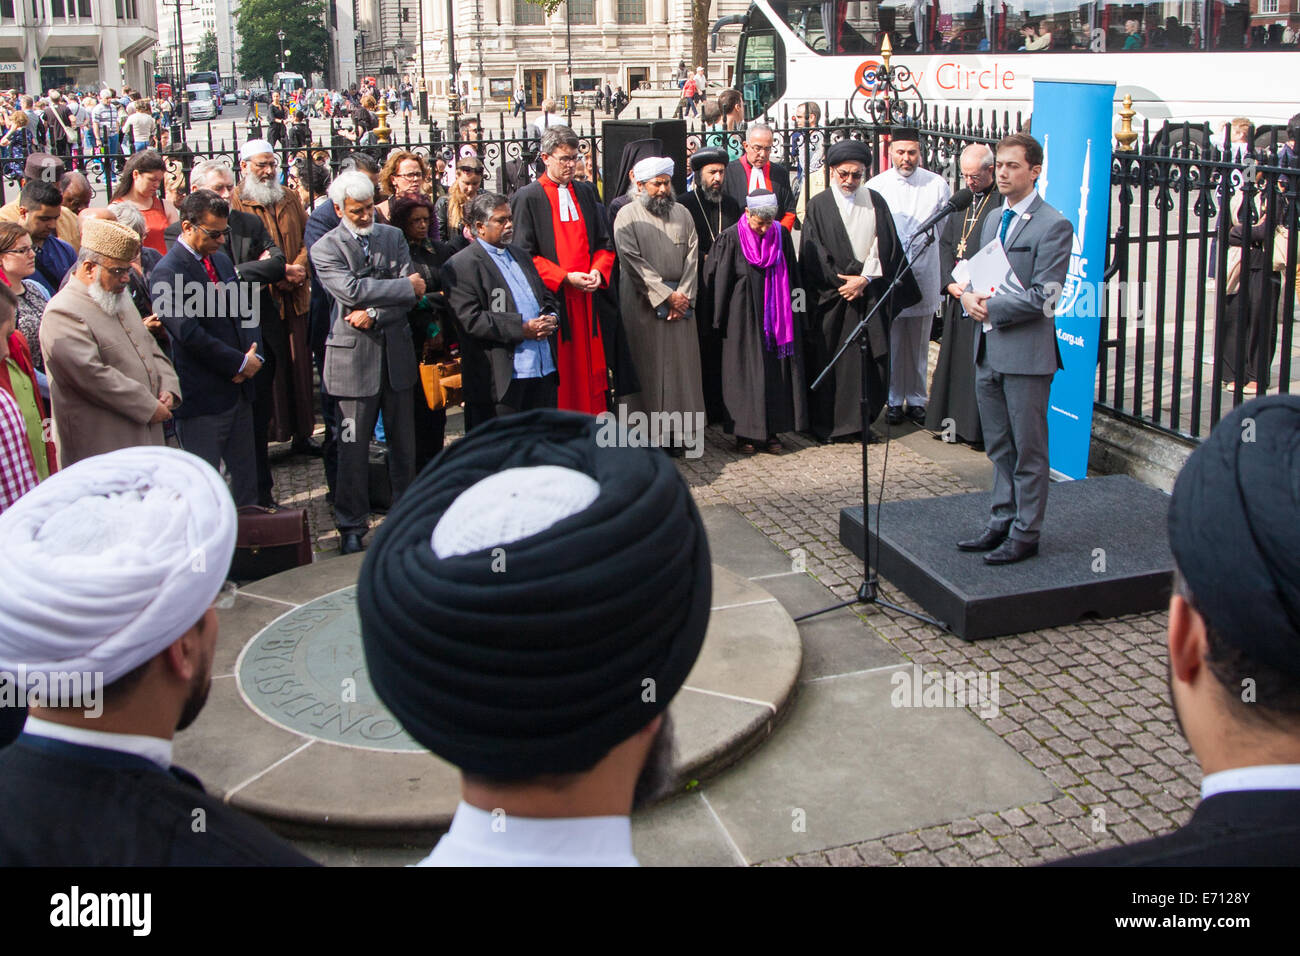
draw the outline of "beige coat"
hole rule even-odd
[[[62,468],[91,456],[125,447],[166,444],[162,424],[148,424],[156,410],[159,393],[166,390],[181,399],[179,380],[173,366],[144,325],[127,297],[121,314],[114,316],[101,311],[81,281],[73,276],[48,304],[39,330],[40,345],[50,383],[56,444]]]
[[[266,227],[272,239],[283,252],[287,264],[306,267],[308,275],[302,285],[291,291],[274,289],[275,299],[281,310],[281,317],[287,321],[292,317],[307,314],[310,305],[311,287],[310,279],[311,267],[305,243],[305,231],[307,215],[297,192],[286,187],[281,200],[271,208],[244,198],[238,188],[233,194],[231,204],[232,208],[258,216]]]
[[[666,221],[653,216],[635,199],[619,210],[614,227],[614,240],[621,267],[620,300],[621,316],[641,385],[642,410],[650,412],[704,412],[698,333],[694,316],[672,322],[656,317],[656,308],[665,304],[674,287],[694,305],[696,300],[698,240],[690,213],[679,204],[674,204]]]

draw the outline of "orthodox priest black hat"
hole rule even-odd
[[[826,164],[833,167],[845,162],[858,162],[870,169],[872,161],[872,152],[869,146],[861,141],[853,140],[844,140],[832,144],[826,151]]]
[[[916,127],[900,126],[891,128],[890,133],[891,141],[907,141],[920,142],[920,136],[919,131]]]
[[[506,780],[585,771],[664,711],[692,668],[703,642],[711,604],[711,562],[705,531],[688,487],[670,459],[655,448],[622,447],[606,421],[568,412],[541,410],[491,420],[444,451],[408,488],[376,534],[358,581],[358,609],[369,677],[380,698],[414,739],[467,773]]]
[[[708,149],[701,149],[692,154],[689,161],[692,170],[697,172],[705,166],[717,164],[725,165],[729,164],[729,156],[726,150],[712,148]]]
[[[1223,639],[1257,661],[1300,679],[1300,396],[1274,395],[1247,402],[1222,419],[1180,472],[1170,502],[1168,521],[1170,548],[1200,614]]]

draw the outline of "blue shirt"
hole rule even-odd
[[[36,255],[36,269],[31,278],[45,288],[51,297],[58,292],[63,278],[76,262],[77,254],[71,245],[52,234],[45,239]]]
[[[515,302],[525,322],[537,318],[540,313],[540,308],[527,277],[506,248],[498,248],[480,239],[480,244],[489,254],[505,278]],[[514,356],[514,377],[518,379],[542,377],[556,371],[548,343],[544,340],[526,340],[515,347]]]

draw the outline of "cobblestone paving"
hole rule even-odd
[[[998,671],[1001,703],[996,717],[977,718],[1059,788],[1058,798],[844,847],[767,862],[766,866],[968,866],[1029,865],[1172,831],[1185,822],[1198,799],[1200,771],[1177,729],[1166,691],[1165,612],[1090,622],[969,644],[894,612],[872,608],[859,613],[866,631],[887,641],[909,660],[928,669]],[[699,504],[731,504],[788,554],[802,548],[807,569],[841,598],[852,598],[861,574],[861,562],[837,541],[839,508],[859,502],[860,445],[820,445],[799,437],[786,436],[787,451],[779,455],[737,456],[730,438],[710,428],[703,457],[680,464]],[[338,540],[326,502],[321,460],[288,456],[273,446],[277,498],[286,505],[307,507],[319,560],[337,552]],[[979,490],[940,465],[895,442],[888,451],[889,497],[896,500]],[[877,488],[885,456],[882,444],[870,447],[872,488]],[[885,581],[883,596],[904,606],[916,605]]]

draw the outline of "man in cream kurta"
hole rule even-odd
[[[888,203],[899,238],[911,261],[914,274],[922,295],[920,302],[901,311],[894,319],[890,344],[891,366],[887,418],[890,424],[902,423],[905,403],[908,407],[907,416],[920,426],[924,424],[927,399],[927,366],[929,338],[934,315],[939,308],[942,288],[939,272],[939,251],[937,241],[933,242],[920,255],[915,252],[926,241],[919,236],[913,239],[919,225],[949,200],[952,191],[942,177],[922,168],[919,135],[915,129],[893,129],[889,152],[893,168],[872,178],[866,185],[881,195]]]
[[[691,214],[674,200],[672,189],[673,161],[662,157],[650,157],[638,162],[632,171],[639,187],[635,199],[620,210],[614,225],[615,246],[624,271],[620,286],[620,307],[641,386],[641,406],[644,411],[673,413],[673,446],[689,444],[697,438],[705,411],[698,337],[693,306],[696,298],[698,242]],[[675,424],[680,413],[680,428]]]
[[[65,468],[81,459],[127,447],[165,444],[163,423],[180,404],[181,390],[176,370],[147,329],[125,289],[130,277],[107,271],[127,268],[139,245],[135,232],[116,222],[89,219],[84,227],[82,257],[65,285],[47,305],[38,335],[50,382],[56,445],[61,465]]]

